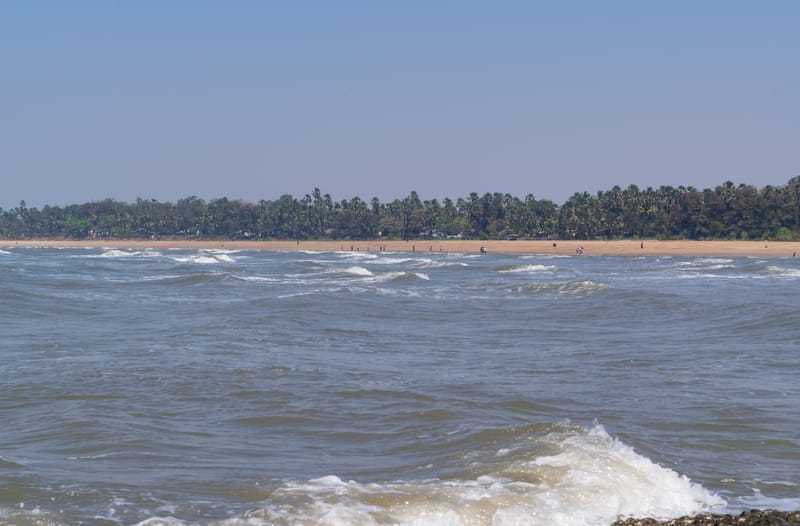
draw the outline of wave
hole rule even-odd
[[[375,281],[379,282],[390,281],[399,281],[411,279],[419,279],[427,281],[431,279],[427,274],[419,272],[392,271],[381,275],[377,276]]]
[[[599,424],[589,429],[560,427],[545,435],[534,436],[539,427],[482,432],[512,438],[511,443],[494,443],[495,447],[484,459],[480,452],[464,455],[466,475],[443,479],[404,480],[383,482],[360,482],[331,475],[304,481],[286,482],[269,494],[261,506],[239,517],[246,524],[405,525],[464,525],[523,524],[577,526],[610,524],[619,518],[647,516],[664,519],[724,508],[725,503],[721,498],[676,472],[656,464],[608,434]],[[138,524],[184,524],[152,518]]]
[[[406,257],[395,257],[383,256],[371,262],[371,264],[378,265],[387,264],[401,264],[411,262],[422,261],[418,258]]]
[[[24,469],[24,466],[15,462],[8,460],[1,456],[0,457],[0,469],[4,469],[17,470]]]
[[[219,504],[212,504],[217,511],[217,521],[204,524],[293,525],[297,524],[371,526],[389,525],[452,526],[515,525],[519,524],[572,526],[609,525],[619,518],[652,517],[663,520],[706,512],[729,513],[731,505],[794,509],[799,504],[797,499],[770,499],[757,494],[740,502],[727,503],[721,497],[673,470],[657,464],[609,434],[599,423],[587,428],[561,424],[534,424],[509,429],[485,429],[457,437],[430,437],[454,452],[439,462],[459,464],[459,469],[444,477],[377,481],[357,481],[331,475],[305,480],[283,481],[252,494],[253,504],[221,518]],[[138,526],[197,524],[192,518],[172,516],[176,509],[187,509],[179,503],[160,501],[160,513],[147,506],[134,510],[129,499],[125,504],[126,517],[139,516]],[[19,524],[69,524],[61,513],[28,507],[21,503],[13,508],[0,507],[0,522]],[[237,418],[228,423],[242,426],[269,427],[277,422],[271,418]],[[434,467],[428,464],[413,468],[422,472]],[[124,516],[111,514],[107,519],[117,522]]]
[[[735,262],[733,259],[725,258],[698,258],[694,261],[702,265],[731,265]]]
[[[219,251],[207,252],[186,256],[169,256],[170,259],[176,262],[182,263],[205,264],[229,263],[237,261],[228,254],[230,253]]]
[[[334,275],[344,276],[373,277],[375,273],[364,267],[356,265],[344,268],[340,267],[315,267],[313,270],[299,273],[287,274],[286,277],[293,279],[307,280],[312,278],[328,277]],[[315,264],[322,265],[327,262],[314,262]]]
[[[152,258],[161,256],[162,254],[157,251],[147,249],[139,251],[135,250],[128,250],[112,248],[108,249],[104,249],[102,253],[98,254],[88,254],[79,257],[96,258]]]
[[[368,260],[376,259],[380,256],[369,252],[339,252],[338,255],[343,258],[348,259],[346,258],[359,259],[370,259]]]
[[[547,293],[580,297],[603,292],[612,289],[610,285],[588,281],[571,281],[569,282],[555,282],[535,283],[522,286],[517,288],[516,291],[524,293]]]
[[[698,271],[696,272],[717,270],[732,269],[737,267],[733,259],[717,258],[700,258],[687,261],[678,261],[674,263],[674,266],[684,271]]]
[[[774,276],[789,278],[796,278],[800,277],[800,269],[796,268],[789,268],[773,266],[768,266],[764,268],[765,272]]]
[[[515,272],[546,272],[558,270],[558,267],[553,265],[517,265],[512,264],[508,265],[504,265],[496,268],[495,271],[500,272],[514,273]]]
[[[151,280],[151,283],[156,283],[160,285],[192,285],[204,283],[215,283],[224,281],[230,277],[230,275],[226,273],[198,272],[198,273],[181,276],[171,276],[156,280]]]
[[[288,283],[286,279],[277,277],[261,276],[257,275],[251,276],[246,276],[242,275],[232,274],[231,277],[237,280],[248,282],[275,283],[281,284]]]
[[[463,262],[443,261],[438,261],[423,259],[412,265],[411,266],[415,268],[427,269],[444,268],[462,268],[469,267],[468,263]]]
[[[342,274],[356,276],[367,277],[371,277],[375,275],[369,270],[363,267],[357,266],[353,266],[342,269],[343,268],[337,268],[329,269],[324,272],[326,274]]]

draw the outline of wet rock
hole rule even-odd
[[[791,512],[785,512],[773,510],[750,510],[736,516],[732,515],[724,515],[702,514],[663,521],[649,518],[641,519],[626,519],[617,521],[611,526],[800,526],[800,510]]]

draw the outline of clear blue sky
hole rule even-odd
[[[466,196],[471,192],[506,192],[522,197],[529,193],[561,203],[574,192],[606,190],[615,185],[712,187],[723,182],[780,185],[800,173],[800,2],[794,1],[454,1],[147,1],[8,1],[0,4],[0,206],[83,203],[108,197],[129,202],[140,196],[170,202],[186,196],[273,199],[287,193],[300,197],[318,187],[335,198],[395,199],[416,190],[422,199]]]

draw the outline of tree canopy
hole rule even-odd
[[[519,238],[577,239],[651,238],[668,239],[794,239],[800,236],[800,179],[799,175],[782,186],[757,187],[728,181],[712,189],[664,186],[641,190],[635,184],[624,188],[617,186],[593,195],[586,192],[576,193],[560,206],[549,200],[540,200],[529,194],[523,198],[501,193],[471,194],[465,198],[421,200],[414,190],[407,197],[384,203],[373,197],[368,203],[358,197],[336,201],[316,188],[301,198],[286,194],[274,201],[262,200],[255,203],[222,198],[206,201],[193,195],[173,203],[139,198],[132,204],[110,199],[66,206],[28,207],[24,200],[11,210],[0,209],[0,237],[8,239],[41,238],[172,238],[179,237],[205,239],[407,239],[457,237],[484,239]]]

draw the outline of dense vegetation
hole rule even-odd
[[[799,175],[783,186],[759,188],[727,182],[713,189],[665,186],[640,190],[635,184],[623,189],[617,186],[596,194],[576,193],[560,206],[548,200],[538,200],[529,194],[523,199],[506,194],[471,194],[466,198],[422,201],[415,191],[405,198],[382,204],[376,197],[368,203],[357,197],[336,202],[318,189],[300,199],[287,194],[274,201],[246,202],[221,198],[208,201],[189,196],[174,203],[140,199],[131,204],[110,200],[59,207],[28,208],[24,200],[12,210],[0,210],[0,237],[8,239],[41,238],[148,238],[171,237],[244,239],[364,239],[381,237],[404,239],[453,236],[472,238],[500,238],[504,237],[578,239],[612,238],[757,239],[793,239],[800,236],[800,179]]]

